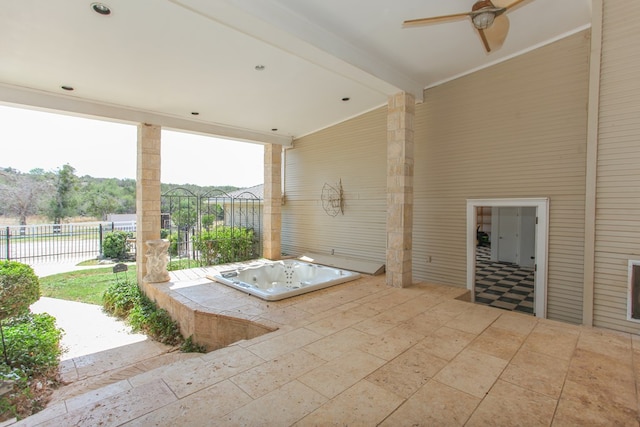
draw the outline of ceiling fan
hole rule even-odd
[[[437,23],[469,17],[474,27],[478,32],[483,43],[484,48],[488,53],[502,46],[507,34],[509,27],[509,23],[508,19],[504,14],[527,0],[493,0],[499,5],[497,6],[490,0],[478,0],[473,5],[471,11],[447,15],[408,20],[403,22],[403,27],[413,27]]]

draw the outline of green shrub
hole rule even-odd
[[[47,314],[38,314],[28,313],[20,316],[13,317],[4,328],[4,339],[6,344],[8,364],[0,363],[0,381],[14,381],[12,390],[0,398],[0,422],[13,417],[23,418],[44,409],[47,393],[41,391],[46,389],[48,385],[57,383],[59,358],[61,353],[60,342],[63,331],[55,326],[55,319]]]
[[[0,382],[5,381],[13,381],[26,383],[27,374],[19,368],[11,367],[3,363],[0,363]]]
[[[168,262],[167,267],[167,271],[173,271],[192,268],[201,266],[197,260],[187,259],[173,259]]]
[[[206,231],[193,237],[195,247],[199,252],[202,260],[205,265],[211,265],[242,261],[252,259],[256,256],[254,248],[254,233],[252,229],[240,227],[233,227],[226,226],[219,227],[212,231]]]
[[[62,330],[56,327],[55,318],[47,313],[38,314],[28,313],[21,316],[12,318],[6,325],[4,329],[4,336],[7,348],[7,356],[9,360],[9,366],[17,368],[28,376],[44,374],[58,366],[61,353],[60,342],[63,334]]]
[[[132,238],[133,234],[122,231],[114,231],[106,234],[103,243],[103,256],[107,258],[119,260],[126,259],[129,253],[129,245],[126,239]]]
[[[103,304],[105,311],[127,321],[135,331],[141,331],[157,341],[170,345],[176,345],[182,342],[183,338],[180,333],[178,324],[172,319],[166,310],[161,309],[142,292],[137,285],[126,280],[121,280],[113,283],[105,292],[103,299]]]
[[[117,280],[105,290],[103,297],[103,306],[106,312],[116,317],[125,319],[136,305],[139,304],[140,296],[140,292],[137,285],[131,283],[127,280]]]
[[[206,215],[203,215],[201,219],[201,223],[202,227],[208,231],[217,219],[216,215],[210,214]]]
[[[0,333],[4,362],[7,366],[14,367],[12,359],[10,357],[8,345],[9,341],[5,338],[4,321],[13,317],[21,315],[29,312],[29,306],[34,302],[38,300],[40,296],[40,291],[38,278],[30,266],[18,262],[10,261],[0,261]]]
[[[180,347],[180,351],[182,352],[189,353],[195,353],[193,352],[202,353],[206,353],[206,347],[203,345],[198,344],[193,341],[193,336],[189,336],[182,344]]]
[[[30,305],[39,299],[40,295],[39,283],[38,278],[30,266],[14,261],[0,261],[0,322],[8,318],[27,312]]]
[[[143,332],[159,342],[170,345],[176,345],[184,341],[180,333],[178,324],[170,316],[166,310],[158,308],[156,304],[143,294],[140,294],[140,302],[132,309],[128,319],[134,330]]]
[[[11,418],[21,418],[30,415],[31,411],[23,409],[22,401],[32,401],[33,397],[30,389],[27,374],[17,368],[11,368],[4,364],[0,364],[0,381],[13,381],[14,385],[11,391],[0,398],[0,423]],[[26,412],[23,416],[22,412]]]
[[[170,233],[167,237],[169,241],[169,245],[168,252],[171,257],[175,257],[178,256],[178,234],[176,233]]]

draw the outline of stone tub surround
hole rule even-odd
[[[135,426],[208,425],[305,426],[344,425],[385,426],[408,425],[526,426],[543,425],[637,425],[638,407],[636,388],[640,383],[640,336],[566,324],[461,301],[455,298],[467,292],[464,288],[419,284],[405,288],[388,287],[383,276],[366,276],[351,282],[278,302],[266,302],[202,279],[204,268],[172,273],[172,295],[186,302],[196,301],[203,307],[279,329],[212,352],[181,360],[124,379],[116,384],[57,403],[17,425],[128,425]]]
[[[183,337],[192,337],[194,342],[205,346],[208,351],[220,349],[240,340],[251,339],[266,333],[276,330],[277,326],[257,323],[251,319],[251,307],[247,307],[247,299],[243,294],[239,299],[237,295],[225,295],[225,289],[217,289],[223,286],[205,278],[201,278],[178,283],[169,282],[159,283],[144,283],[144,290],[147,296],[158,304],[158,306],[168,311],[172,318],[178,322]],[[212,299],[207,297],[213,289],[216,296]]]

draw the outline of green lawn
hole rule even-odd
[[[40,288],[42,296],[67,300],[87,303],[91,304],[102,305],[102,295],[109,285],[113,283],[117,276],[112,271],[113,266],[108,267],[76,271],[58,274],[40,278]],[[125,275],[130,280],[135,282],[136,278],[136,265],[130,265],[127,272],[117,274],[121,276]]]

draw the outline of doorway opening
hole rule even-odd
[[[467,287],[471,292],[471,301],[505,309],[527,313],[540,317],[546,317],[546,295],[548,232],[548,199],[544,198],[534,199],[472,199],[467,201]]]

